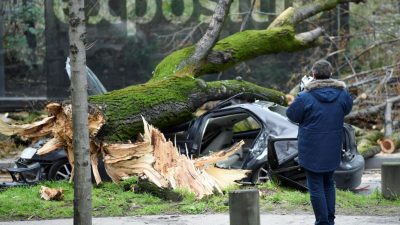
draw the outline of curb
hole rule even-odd
[[[387,162],[400,162],[400,152],[395,152],[397,153],[389,154],[384,154],[380,153],[371,158],[366,159],[365,162],[365,169],[381,169],[382,163]]]

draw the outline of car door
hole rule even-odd
[[[303,167],[302,169],[298,163],[298,155],[297,138],[270,138],[268,142],[268,163],[267,169],[269,174],[272,179],[287,186],[302,190],[307,190],[305,173]]]

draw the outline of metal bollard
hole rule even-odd
[[[384,198],[391,199],[396,199],[394,198],[400,197],[400,180],[398,176],[399,176],[400,172],[400,162],[383,162],[381,168],[381,184],[382,194]]]
[[[229,207],[230,221],[230,225],[260,225],[259,192],[257,189],[244,189],[242,190],[237,190],[229,192]]]

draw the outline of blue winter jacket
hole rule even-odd
[[[326,79],[322,80],[316,80],[312,81],[305,87],[305,91],[300,92],[298,96],[288,109],[287,114],[288,118],[292,121],[299,124],[298,140],[299,160],[299,164],[306,169],[315,172],[326,172],[335,170],[339,166],[341,158],[342,141],[342,137],[344,118],[351,110],[352,106],[352,100],[346,89],[344,82],[332,79]]]

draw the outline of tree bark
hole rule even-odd
[[[72,114],[74,165],[73,169],[74,191],[74,225],[88,225],[92,224],[91,211],[91,190],[92,186],[91,181],[91,174],[89,144],[88,117],[87,83],[86,70],[86,54],[85,49],[86,33],[84,7],[84,0],[69,0],[69,33],[70,47],[71,69]]]
[[[241,92],[247,92],[263,94],[270,100],[281,104],[285,103],[283,93],[255,85],[245,81],[240,81],[234,80],[226,81],[204,82],[203,80],[186,77],[180,78],[175,77],[161,81],[152,81],[142,85],[133,86],[123,89],[111,92],[104,95],[94,96],[90,98],[90,103],[98,108],[105,114],[107,123],[101,129],[97,137],[104,141],[124,141],[136,138],[136,135],[143,130],[142,115],[155,126],[161,128],[179,124],[188,121],[193,118],[193,112],[199,107],[208,101],[224,99]]]
[[[391,102],[387,101],[386,103],[384,119],[384,128],[385,134],[384,132],[385,137],[392,135],[393,131],[392,111],[393,103],[394,102]]]

